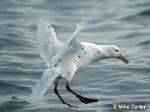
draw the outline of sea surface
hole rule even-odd
[[[150,102],[150,0],[1,0],[0,3],[0,112],[129,112],[129,110],[117,110],[113,109],[113,104],[125,104],[146,105],[147,109],[143,112],[150,112],[149,108]],[[47,68],[43,60],[40,58],[38,48],[37,50],[35,41],[36,35],[36,26],[40,18],[48,20],[52,24],[59,39],[65,43],[74,30],[77,23],[85,19],[89,19],[89,23],[86,28],[82,31],[78,37],[79,41],[87,41],[97,43],[104,43],[113,44],[119,46],[128,57],[130,61],[130,64],[125,64],[121,61],[117,59],[110,59],[91,64],[76,74],[71,82],[71,87],[76,91],[84,96],[92,98],[96,98],[100,100],[98,103],[84,104],[80,103],[76,97],[66,91],[64,82],[60,83],[59,90],[62,96],[71,104],[79,106],[79,109],[70,108],[61,103],[53,91],[53,86],[49,89],[42,99],[35,103],[31,103],[29,98],[32,92],[32,88],[40,78],[44,70]],[[136,110],[130,110],[130,112],[136,112]],[[142,110],[138,111],[142,112]]]

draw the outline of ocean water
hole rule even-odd
[[[150,103],[150,0],[81,0],[1,0],[0,3],[0,112],[111,112],[113,111],[122,112],[121,110],[114,110],[112,105],[121,103],[146,105],[147,109],[142,111],[148,112]],[[73,95],[66,91],[64,82],[61,82],[59,89],[60,92],[65,99],[72,104],[80,107],[77,109],[70,108],[61,103],[57,97],[53,94],[53,87],[50,88],[41,100],[34,104],[29,102],[29,97],[31,93],[31,89],[40,78],[43,72],[46,68],[46,66],[42,59],[40,58],[39,53],[36,47],[35,39],[36,35],[36,25],[39,19],[40,18],[47,19],[52,24],[59,39],[64,42],[66,41],[74,30],[77,23],[84,19],[89,19],[90,21],[86,28],[82,31],[78,37],[79,41],[87,41],[97,43],[106,43],[118,45],[128,57],[131,62],[127,65],[116,59],[110,59],[91,64],[76,74],[71,82],[71,87],[79,93],[88,97],[100,99],[99,102],[91,104],[82,104]],[[124,110],[123,112],[129,111],[130,110]]]

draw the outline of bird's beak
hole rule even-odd
[[[129,62],[129,61],[125,55],[121,52],[120,52],[118,56],[118,59],[121,59],[124,63],[128,64]]]

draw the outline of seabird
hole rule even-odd
[[[92,62],[100,61],[101,60],[111,58],[115,58],[120,59],[127,64],[129,63],[128,59],[127,58],[117,46],[113,45],[100,45],[88,42],[82,42],[78,41],[77,37],[79,33],[83,30],[88,22],[87,21],[83,21],[78,24],[77,25],[75,30],[66,43],[63,43],[57,39],[56,34],[54,31],[53,27],[46,21],[40,20],[40,21],[37,26],[37,46],[40,52],[40,55],[44,60],[48,67],[44,72],[41,78],[37,83],[35,87],[33,87],[33,91],[31,97],[32,100],[36,99],[41,98],[50,86],[50,85],[54,84],[55,85],[54,90],[54,92],[58,97],[62,103],[67,105],[71,107],[77,108],[77,106],[72,105],[64,100],[59,93],[57,89],[60,80],[62,80],[62,79],[66,81],[66,89],[70,92],[74,94],[81,102],[86,104],[99,101],[98,99],[88,98],[81,95],[75,92],[71,89],[69,85],[71,80],[75,74],[80,68],[84,67]]]

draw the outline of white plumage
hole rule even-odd
[[[40,52],[40,55],[44,60],[48,67],[49,66],[51,65],[51,60],[57,53],[62,48],[63,44],[63,43],[58,40],[56,36],[56,32],[55,34],[53,27],[46,21],[40,20],[38,24],[37,25],[37,36],[36,40],[37,42],[37,46]]]
[[[33,92],[31,96],[32,99],[36,99],[42,97],[45,92],[46,92],[50,85],[54,83],[57,85],[57,84],[60,79],[64,79],[69,83],[76,72],[77,71],[82,67],[84,67],[88,64],[92,62],[98,61],[103,59],[112,58],[118,58],[122,59],[125,63],[129,63],[128,62],[127,58],[123,55],[118,47],[113,45],[98,45],[93,43],[85,42],[79,42],[77,39],[78,34],[83,30],[88,22],[87,21],[83,21],[78,24],[77,25],[75,30],[71,36],[65,44],[61,42],[56,38],[56,34],[54,30],[50,24],[46,21],[40,20],[40,21],[37,26],[37,45],[40,52],[40,56],[42,57],[49,68],[44,72],[42,78],[38,81],[36,86],[33,88]]]

